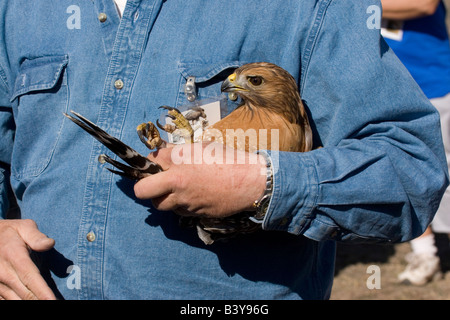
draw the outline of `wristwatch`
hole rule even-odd
[[[260,154],[266,159],[266,187],[262,197],[255,201],[254,200],[253,207],[256,211],[254,216],[250,217],[250,220],[256,223],[262,223],[267,212],[270,202],[272,195],[273,178],[273,174],[272,165],[269,157],[264,154]]]

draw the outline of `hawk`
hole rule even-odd
[[[274,64],[266,62],[246,64],[238,68],[222,82],[221,91],[241,98],[239,106],[223,119],[205,128],[200,140],[220,142],[236,149],[252,152],[270,148],[275,145],[278,151],[305,152],[312,150],[312,133],[307,114],[303,105],[295,79],[284,69]],[[119,162],[104,154],[99,156],[99,162],[112,164],[116,169],[106,168],[114,173],[136,180],[162,171],[161,167],[122,142],[118,139],[111,136],[93,123],[78,113],[71,111],[72,115],[64,114],[117,155],[128,164]],[[241,234],[254,232],[261,229],[261,224],[251,219],[253,212],[243,212],[226,218],[180,217],[181,224],[196,227],[198,235],[206,245],[218,240],[223,240]],[[185,116],[175,107],[161,106],[168,111],[167,116],[172,119],[172,124],[163,126],[156,120],[156,125],[151,122],[140,124],[137,128],[137,133],[144,144],[151,149],[167,147],[167,142],[161,139],[158,128],[171,133],[181,129],[186,143],[195,142],[191,123],[205,114],[201,108],[195,107]],[[250,130],[257,133],[264,129],[265,135],[256,134],[256,139],[240,139],[236,132],[246,133]]]

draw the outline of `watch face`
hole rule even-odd
[[[267,212],[269,205],[270,199],[266,199],[268,200],[263,202],[265,203],[262,204],[260,213],[263,218]]]
[[[267,194],[261,199],[256,211],[257,211],[255,217],[255,218],[259,219],[263,219],[268,209],[271,197],[271,194]]]

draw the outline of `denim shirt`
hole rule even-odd
[[[0,2],[0,119],[1,207],[4,217],[8,206],[8,190],[12,187],[23,217],[35,220],[40,230],[57,241],[54,249],[34,256],[42,274],[60,298],[75,299],[319,299],[330,297],[336,241],[398,242],[408,240],[421,234],[433,217],[448,181],[437,113],[381,37],[374,15],[381,6],[378,1],[286,0],[231,1],[215,0],[129,0],[120,20],[112,0],[77,1],[67,0],[22,0],[9,0]],[[97,160],[99,153],[110,153],[98,142],[64,117],[62,113],[71,110],[79,112],[144,155],[149,152],[137,137],[135,129],[138,124],[159,118],[161,104],[176,107],[189,104],[184,89],[188,77],[195,77],[197,100],[219,97],[221,81],[241,64],[257,61],[268,61],[282,66],[296,78],[313,127],[315,150],[307,153],[267,152],[273,161],[274,191],[261,232],[206,246],[197,237],[194,229],[179,227],[176,214],[154,210],[150,202],[135,199],[133,183],[110,173]],[[235,101],[228,101],[229,109],[236,107]]]

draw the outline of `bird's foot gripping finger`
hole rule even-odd
[[[168,125],[162,126],[157,120],[157,124],[159,128],[169,133],[173,133],[174,131],[178,131],[179,133],[185,140],[187,142],[194,143],[194,131],[188,119],[177,109],[172,107],[166,106],[161,106],[160,108],[168,110],[167,116],[172,120],[173,125]]]
[[[137,132],[140,139],[149,149],[160,148],[162,148],[166,146],[166,142],[162,139],[158,130],[155,125],[151,122],[146,122],[148,123],[143,123],[138,126],[137,128]]]

